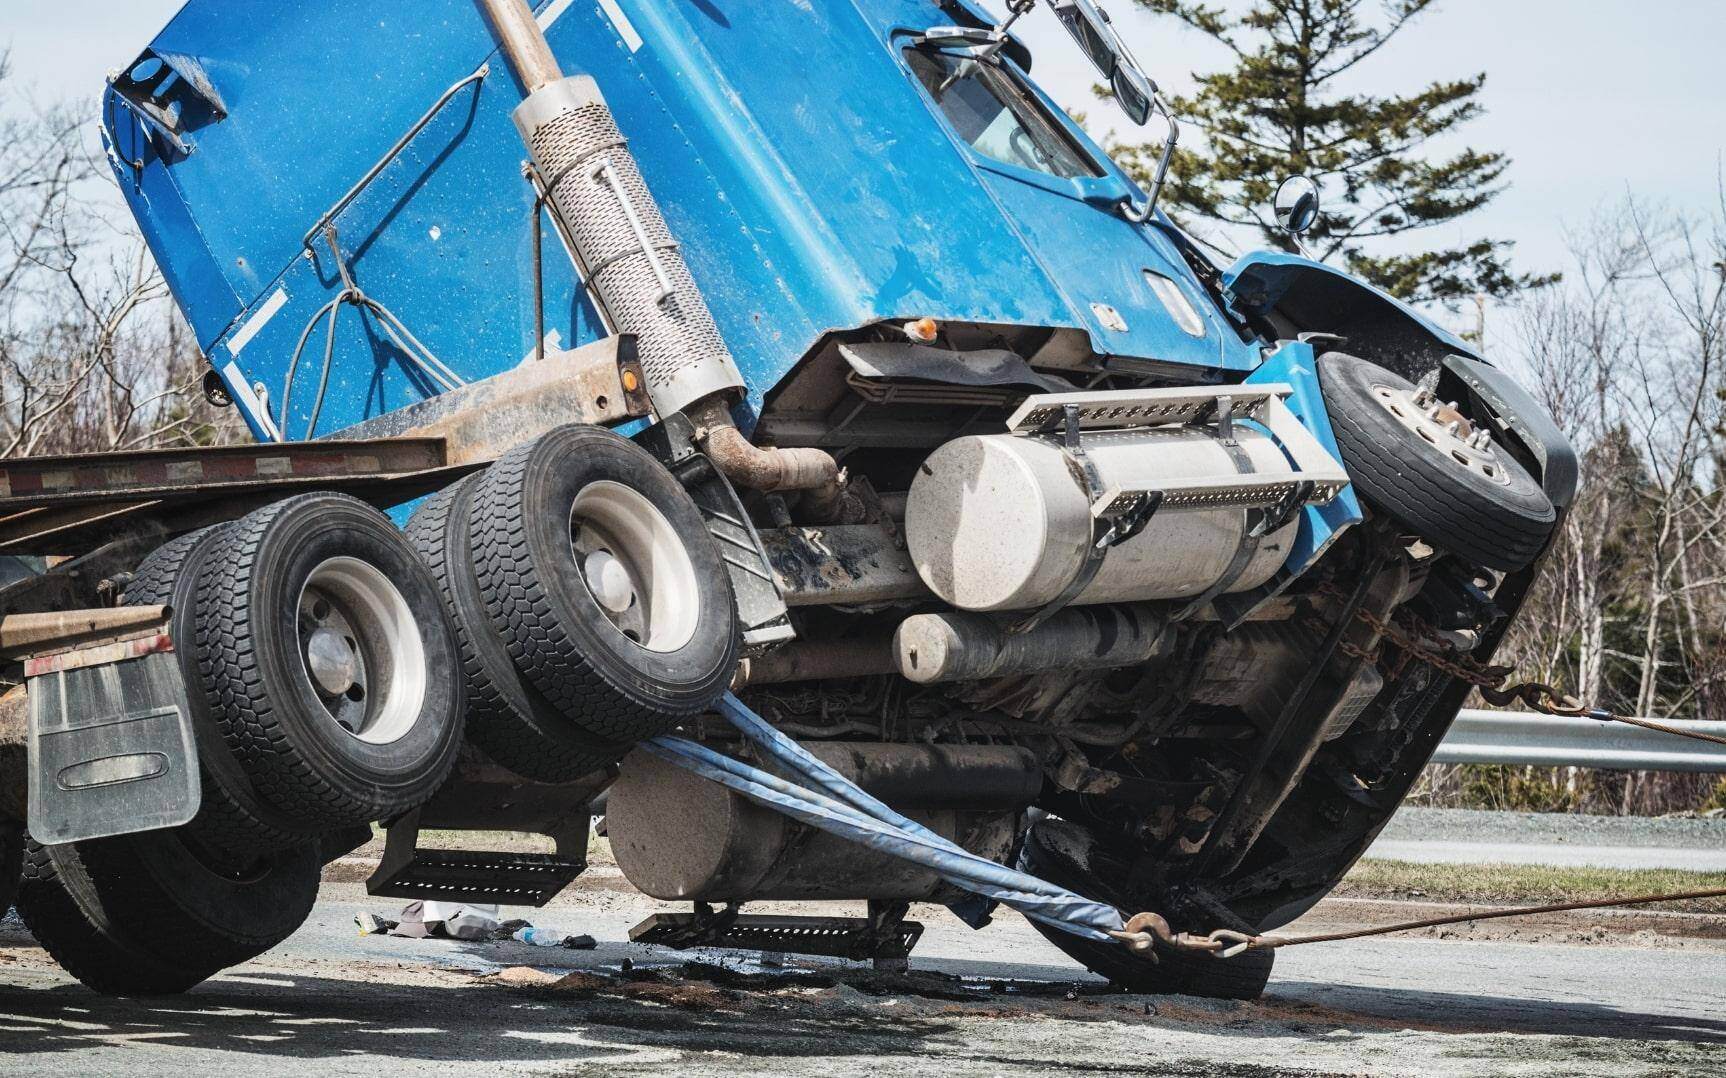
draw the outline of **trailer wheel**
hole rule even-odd
[[[1540,486],[1520,464],[1490,440],[1490,433],[1474,430],[1466,418],[1435,401],[1420,400],[1417,388],[1399,375],[1361,359],[1334,351],[1323,356],[1318,365],[1322,391],[1341,455],[1355,486],[1371,505],[1434,546],[1482,567],[1510,571],[1528,566],[1544,548],[1555,525],[1556,511]]]
[[[1182,994],[1221,999],[1256,999],[1266,986],[1274,961],[1273,950],[1251,950],[1229,959],[1164,949],[1157,951],[1155,963],[1116,944],[1091,941],[1032,920],[1032,925],[1059,949],[1094,973],[1133,993]],[[1060,819],[1046,818],[1032,825],[1021,846],[1020,867],[1026,872],[1092,898],[1125,909],[1131,905],[1103,877],[1116,875],[1097,858],[1094,839],[1087,829]],[[1127,866],[1115,866],[1123,877]]]
[[[261,851],[285,849],[311,840],[305,829],[261,800],[230,750],[208,709],[208,701],[194,689],[188,698],[201,775],[202,800],[198,815],[185,827],[205,845],[235,856],[250,857]],[[170,606],[172,638],[181,642],[195,639],[197,619],[195,596],[198,570],[214,542],[235,525],[225,522],[181,536],[158,548],[138,567],[122,598],[125,606],[164,604]],[[194,647],[179,647],[175,652],[187,687],[197,686],[199,677]]]
[[[460,680],[446,676],[460,661],[437,586],[408,543],[382,513],[344,494],[318,493],[298,496],[255,511],[215,541],[198,575],[196,644],[200,681],[225,740],[263,798],[302,825],[330,828],[392,817],[426,802],[448,775],[461,741],[464,700]]]
[[[404,531],[437,580],[455,631],[467,693],[466,737],[491,759],[522,776],[544,782],[569,782],[618,760],[628,749],[599,742],[555,710],[517,668],[492,622],[474,574],[469,520],[473,491],[484,476],[477,472],[432,497],[415,512]]]
[[[240,870],[211,858],[176,829],[46,847],[29,842],[16,905],[22,919],[40,944],[67,971],[98,993],[117,995],[156,995],[182,992],[224,968],[247,961],[283,941],[305,921],[316,899],[320,865],[314,845],[261,856]]]
[[[491,467],[474,493],[470,518],[476,575],[494,624],[517,666],[555,708],[601,740],[623,742],[652,736],[709,707],[726,688],[738,656],[737,614],[725,566],[690,496],[650,453],[602,428],[572,424],[512,451]]]

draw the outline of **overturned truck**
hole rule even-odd
[[[240,411],[256,445],[0,462],[0,550],[24,570],[0,590],[0,650],[11,686],[0,707],[0,880],[42,945],[88,986],[114,993],[175,992],[280,943],[309,913],[323,863],[388,829],[372,893],[543,904],[579,873],[600,802],[620,868],[645,894],[694,907],[652,919],[640,938],[894,958],[915,942],[906,903],[942,901],[976,925],[988,917],[930,871],[815,831],[632,746],[670,731],[743,759],[752,750],[710,712],[726,692],[877,798],[968,850],[1129,911],[1155,909],[1179,929],[1265,930],[1289,922],[1333,887],[1405,796],[1521,602],[1574,486],[1574,456],[1541,408],[1473,348],[1372,287],[1300,254],[1261,251],[1221,267],[1155,205],[1179,127],[1107,19],[1089,0],[1050,3],[1134,123],[1167,118],[1168,148],[1148,190],[1121,169],[1031,81],[1032,52],[1013,30],[967,0],[822,0],[802,4],[428,0],[396,11],[350,3],[193,0],[104,93],[102,127],[115,176],[210,364],[206,393]],[[1038,925],[1080,963],[1135,990],[1256,995],[1273,956],[1141,955]],[[541,832],[555,854],[421,848],[428,829]],[[867,900],[869,917],[807,924],[740,911],[761,899]],[[1294,238],[1317,218],[1316,189],[1293,180],[1274,209]]]

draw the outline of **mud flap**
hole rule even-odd
[[[198,762],[183,679],[166,635],[28,660],[26,667],[29,714],[28,820],[31,837],[45,845],[179,826],[191,820],[202,802]]]

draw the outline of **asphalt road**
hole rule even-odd
[[[1650,819],[1554,814],[1510,813],[1404,808],[1395,815],[1367,856],[1424,863],[1498,863],[1634,869],[1669,868],[1696,871],[1726,871],[1726,818],[1704,819],[1672,818]]]
[[[280,949],[175,999],[131,1001],[98,999],[57,972],[14,920],[0,924],[0,1073],[58,1076],[441,1074],[446,1075],[632,1073],[679,1075],[1119,1073],[1192,1074],[1627,1075],[1726,1072],[1726,943],[1562,932],[1530,942],[1429,937],[1373,940],[1284,950],[1264,1000],[1244,1003],[1109,994],[1011,914],[975,934],[938,909],[918,911],[929,927],[909,978],[889,978],[833,963],[798,963],[789,984],[746,984],[761,968],[732,954],[726,960],[746,981],[684,963],[723,957],[628,945],[627,927],[661,906],[632,892],[590,885],[529,914],[537,924],[596,935],[601,945],[591,952],[355,935],[353,917],[363,911],[391,914],[396,905],[346,884],[329,885],[311,921]],[[547,985],[570,970],[598,975]]]

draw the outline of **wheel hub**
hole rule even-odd
[[[591,482],[573,501],[570,520],[571,547],[584,584],[607,620],[621,635],[647,651],[670,652],[685,646],[695,633],[700,606],[694,568],[687,550],[666,517],[642,493],[611,479]]]
[[[309,686],[336,725],[358,740],[372,744],[389,744],[405,736],[414,725],[427,689],[424,641],[405,598],[380,569],[355,557],[332,557],[313,569],[301,593],[298,609],[300,657]]]
[[[1454,402],[1442,402],[1429,390],[1376,384],[1371,387],[1374,397],[1401,425],[1442,454],[1455,465],[1480,475],[1500,485],[1509,485],[1510,472],[1498,456],[1489,429],[1473,425]]]
[[[607,550],[597,549],[587,554],[584,563],[584,576],[597,601],[608,610],[614,613],[624,613],[635,601],[635,590],[628,571],[621,561]]]
[[[320,626],[311,633],[306,642],[306,655],[307,667],[318,686],[330,695],[345,694],[354,684],[358,666],[358,657],[354,649],[340,633],[330,628]]]

